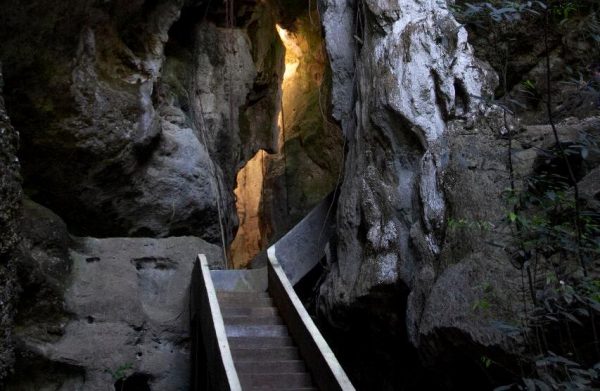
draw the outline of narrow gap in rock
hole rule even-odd
[[[239,223],[237,234],[231,246],[231,256],[233,264],[237,267],[245,267],[259,252],[263,250],[268,241],[266,234],[261,227],[261,204],[263,196],[263,191],[265,172],[265,161],[267,153],[260,149],[255,156],[237,173],[237,186],[235,190],[236,200],[236,207],[238,215]]]
[[[299,221],[328,194],[336,187],[343,153],[341,131],[328,119],[330,80],[331,76],[323,42],[318,12],[306,9],[280,9],[277,18],[277,23],[273,27],[285,52],[279,81],[278,102],[276,145],[277,151],[273,154],[261,148],[238,172],[235,193],[239,225],[237,234],[231,245],[229,253],[235,268],[248,267],[256,256],[260,254],[272,243],[282,236]]]

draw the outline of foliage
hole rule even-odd
[[[502,132],[502,139],[508,141],[507,155],[511,186],[505,191],[506,209],[505,225],[510,227],[510,255],[513,266],[521,272],[524,310],[521,326],[507,328],[512,335],[519,334],[523,340],[522,352],[519,358],[519,371],[514,373],[515,382],[496,390],[553,390],[600,389],[600,347],[596,328],[600,317],[600,280],[586,271],[592,261],[600,259],[600,214],[585,209],[578,196],[577,162],[585,162],[591,152],[598,153],[598,146],[594,141],[581,136],[578,144],[562,142],[554,124],[549,53],[549,36],[576,34],[582,40],[600,44],[600,25],[597,14],[600,2],[579,0],[519,1],[494,0],[485,2],[453,4],[450,8],[459,22],[487,32],[488,43],[497,55],[492,61],[501,76],[501,100],[495,105],[505,111],[505,129],[511,129],[506,122],[506,113],[512,114],[510,107],[524,107],[510,93],[510,82],[519,84],[522,96],[546,105],[548,118],[556,144],[548,150],[539,150],[535,174],[517,179],[513,170],[513,136],[510,131]],[[525,26],[535,26],[545,47],[545,86],[518,75],[511,75],[509,64],[513,45],[524,39],[523,32],[531,33]],[[568,81],[576,86],[578,92],[595,94],[599,97],[600,65],[578,69],[578,77]],[[496,229],[495,225],[461,219],[449,221],[449,229]],[[483,296],[473,304],[473,310],[486,311],[491,306],[488,292],[484,289]],[[486,369],[500,364],[485,355],[480,360]]]
[[[125,379],[130,373],[133,368],[133,364],[131,363],[124,363],[116,369],[114,371],[110,369],[107,369],[106,372],[110,373],[114,380],[116,381]]]
[[[478,310],[486,312],[490,310],[492,306],[493,294],[494,296],[493,288],[488,282],[481,287],[483,292],[483,296],[474,303],[472,307],[473,311]]]
[[[452,230],[461,229],[468,229],[486,231],[491,231],[494,227],[493,223],[489,221],[472,220],[464,219],[465,218],[458,219],[448,218],[448,229]]]
[[[524,14],[529,13],[535,15],[540,15],[536,8],[545,8],[545,4],[540,1],[528,1],[524,2],[518,1],[500,0],[502,1],[485,2],[471,3],[467,3],[463,6],[455,4],[452,8],[453,12],[462,20],[474,23],[479,23],[482,16],[489,17],[492,21],[497,23],[502,22],[513,22],[521,20]]]
[[[520,257],[528,259],[537,255],[550,257],[554,254],[562,253],[562,258],[575,257],[578,250],[583,250],[587,258],[600,254],[600,215],[591,211],[582,214],[579,219],[575,221],[573,196],[565,178],[557,174],[549,173],[543,173],[524,180],[526,188],[520,191],[507,190],[507,199],[510,209],[507,215],[507,219],[516,224],[514,234],[518,244]],[[578,223],[582,226],[582,231],[581,241],[578,241],[576,227]],[[588,150],[585,146],[581,150]]]

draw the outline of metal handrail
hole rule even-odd
[[[194,389],[205,389],[217,391],[241,391],[241,385],[236,371],[228,342],[224,323],[217,298],[217,294],[212,281],[208,262],[205,254],[199,254],[195,264],[192,280],[191,313],[193,339],[197,345],[204,345],[202,350],[197,346],[192,349],[194,353],[205,352],[205,357],[194,357],[194,363],[192,384]]]
[[[301,302],[282,267],[277,260],[275,248],[271,247],[268,252],[268,289],[279,310],[282,317],[296,343],[305,362],[320,390],[327,391],[355,391],[354,387],[329,346]]]

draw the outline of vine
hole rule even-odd
[[[578,25],[585,34],[585,38],[598,45],[600,38],[596,15],[598,3],[590,1],[500,1],[458,4],[450,8],[460,22],[486,32],[489,43],[499,55],[495,60],[501,79],[500,99],[493,102],[503,110],[503,130],[501,134],[507,141],[507,161],[509,184],[505,197],[507,205],[506,222],[512,229],[509,240],[513,245],[511,252],[512,265],[521,271],[523,292],[528,292],[529,298],[523,296],[523,324],[518,330],[524,341],[523,351],[519,359],[520,372],[514,374],[516,382],[502,387],[497,390],[523,389],[530,390],[573,389],[588,389],[600,387],[600,360],[596,320],[600,313],[600,280],[592,278],[589,267],[591,260],[600,258],[600,216],[597,212],[585,210],[582,204],[577,175],[573,162],[578,158],[585,160],[589,150],[597,150],[597,144],[592,138],[576,143],[563,141],[557,128],[553,100],[554,77],[552,73],[550,36],[565,26]],[[545,85],[543,90],[530,80],[521,81],[522,92],[528,97],[543,103],[553,143],[551,148],[539,151],[547,165],[547,169],[519,179],[514,171],[514,137],[507,118],[514,113],[511,107],[523,108],[524,104],[512,97],[508,83],[509,73],[510,46],[516,42],[508,37],[520,34],[518,28],[525,24],[541,26],[543,50],[542,57]],[[495,226],[479,222],[451,221],[448,228],[485,230]],[[578,84],[586,86],[580,90],[597,92],[594,67],[588,67],[590,82],[581,82],[584,78],[581,72]],[[488,309],[491,302],[485,297],[473,305],[474,310]],[[495,361],[486,357],[485,368],[496,365]]]

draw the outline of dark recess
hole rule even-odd
[[[150,375],[142,373],[133,373],[133,374],[124,379],[119,379],[114,385],[116,391],[150,391],[149,381],[153,380]]]

